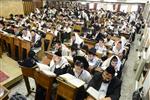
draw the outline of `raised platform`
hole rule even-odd
[[[9,87],[21,80],[22,80],[22,73],[20,68],[19,67],[18,63],[14,60],[12,58],[8,57],[6,53],[5,52],[2,56],[2,58],[0,58],[0,70],[5,73],[5,74],[9,76],[9,78],[0,83],[2,85],[8,88]]]

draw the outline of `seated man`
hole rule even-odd
[[[80,87],[81,88],[78,88],[76,95],[75,100],[83,100],[85,97],[85,93],[86,95],[85,90],[84,86],[85,87],[87,87],[87,85],[91,79],[92,78],[90,73],[86,70],[88,66],[87,64],[88,64],[87,60],[85,60],[87,59],[81,56],[76,56],[75,58],[74,56],[74,60],[75,64],[74,62],[74,68],[69,69],[68,72],[69,73],[80,79],[85,82],[85,85]]]
[[[110,66],[106,68],[104,72],[100,73],[96,73],[93,77],[91,81],[89,82],[88,87],[89,89],[89,87],[93,87],[95,89],[99,92],[99,99],[97,100],[119,100],[120,96],[121,88],[121,82],[122,84],[121,80],[120,80],[116,77],[114,76],[115,72],[114,68]],[[86,100],[95,100],[92,96],[88,95]]]
[[[83,38],[82,40],[79,35],[77,33],[73,33],[75,34],[72,34],[71,38],[70,42],[71,40],[71,45],[75,45],[75,43],[78,47],[79,48],[83,46],[84,44]]]
[[[77,44],[75,44],[71,46],[71,55],[72,57],[79,56],[86,56],[86,54],[80,49],[79,49]]]
[[[117,75],[120,79],[121,75],[121,66],[122,64],[119,57],[117,56],[113,56],[115,55],[112,56],[104,61],[102,65],[101,64],[101,68],[99,67],[101,70],[105,70],[107,67],[111,66],[115,69],[116,73],[116,77]],[[101,71],[97,68],[96,70],[99,71]]]
[[[123,46],[121,41],[119,41],[114,45],[116,46],[113,46],[112,50],[114,54],[118,55],[120,59],[122,59],[125,52],[125,50],[124,46]]]
[[[58,50],[62,51],[62,56],[71,56],[71,50],[70,50],[63,44],[59,41],[56,41],[55,46],[54,44],[54,48],[55,50],[53,51],[60,51]]]
[[[96,42],[95,48],[97,53],[103,53],[107,50],[104,44],[104,40],[101,38],[97,44]]]
[[[89,71],[93,74],[95,72],[95,68],[99,67],[102,63],[102,62],[96,55],[96,50],[93,48],[92,47],[89,51],[88,55],[87,60],[89,64]]]
[[[65,74],[67,70],[69,64],[66,58],[62,57],[61,51],[56,51],[58,52],[55,52],[52,59],[50,63],[50,71],[54,72],[57,76],[63,74]]]
[[[90,73],[86,70],[88,66],[87,63],[88,63],[85,57],[80,56],[76,56],[75,58],[74,56],[74,60],[75,64],[74,62],[74,68],[73,68],[67,71],[69,72],[69,73],[82,80],[87,84],[88,84],[91,79],[91,77]]]

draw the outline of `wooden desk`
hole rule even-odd
[[[125,33],[121,33],[120,35],[126,37],[124,38],[129,39],[130,35],[130,34]]]
[[[10,34],[6,35],[3,35],[2,39],[6,44],[6,48],[10,57],[13,57],[13,35],[8,35]]]
[[[22,71],[23,76],[27,90],[28,93],[27,96],[32,92],[33,92],[30,86],[29,79],[28,78],[30,77],[34,79],[35,68],[37,68],[37,66],[31,68],[23,67],[25,66],[20,66],[20,67]]]
[[[46,89],[46,95],[45,100],[50,100],[50,96],[53,82],[55,78],[55,76],[49,76],[40,71],[36,70],[34,74],[35,82],[36,82],[36,86],[40,85],[42,87]],[[38,98],[36,98],[38,96],[35,96],[35,99],[36,100],[38,100]],[[36,89],[37,89],[37,88],[36,87]],[[36,93],[36,95],[37,95],[37,94]]]
[[[121,39],[119,38],[120,37],[114,36],[110,38],[114,41],[119,41]]]
[[[26,51],[26,56],[25,54],[26,57],[25,58],[28,57],[28,54],[31,48],[31,42],[26,40],[22,40],[21,43],[21,51],[20,49],[21,55],[22,60],[24,58],[23,54],[24,53],[23,50],[24,48]]]
[[[57,91],[56,95],[55,100],[59,100],[58,96],[60,96],[66,99],[67,100],[75,100],[77,88],[74,86],[65,82],[61,79],[59,77],[57,78],[58,84]]]
[[[0,100],[8,100],[9,96],[8,98],[9,90],[3,86],[0,85],[0,89],[3,89],[4,90],[4,94],[1,98],[0,96]]]
[[[89,40],[84,38],[84,40],[85,44],[89,47],[87,48],[93,48],[95,46],[96,42],[92,41]]]
[[[21,39],[20,39],[16,37],[14,37],[14,42],[13,49],[14,53],[13,51],[14,55],[13,53],[14,57],[14,59],[19,60],[21,59],[21,46],[20,48],[21,43]],[[18,47],[18,51],[17,53],[17,49]],[[18,54],[18,59],[17,57]]]

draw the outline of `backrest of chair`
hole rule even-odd
[[[46,35],[45,40],[48,41],[49,41],[47,51],[50,50],[51,46],[54,36],[54,35],[50,33],[46,33]]]
[[[53,81],[55,78],[56,77],[50,76],[49,76],[40,71],[36,71],[34,74],[36,84],[37,84],[48,90],[49,89],[51,89]]]
[[[35,68],[37,67],[29,68],[24,66],[20,66],[20,67],[22,71],[23,76],[31,77],[34,78]]]
[[[21,43],[21,55],[22,57],[20,58],[24,58],[23,54],[27,56],[25,57],[28,57],[28,54],[31,48],[31,42],[26,40],[22,40]],[[26,51],[26,54],[24,54],[23,49],[27,50]]]

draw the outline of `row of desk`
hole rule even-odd
[[[3,34],[5,33],[0,32],[0,38],[1,44],[2,52],[7,51],[9,56],[14,59],[17,60],[18,60],[23,58],[24,48],[26,51],[25,57],[27,57],[32,45],[31,46],[31,42],[26,40],[24,40],[15,36],[16,35],[7,34]]]
[[[25,82],[26,87],[28,92],[28,96],[31,92],[33,92],[30,86],[29,82],[28,77],[30,77],[34,79],[36,83],[36,86],[39,85],[46,89],[46,95],[45,100],[50,100],[50,98],[52,91],[52,85],[54,80],[57,79],[58,83],[57,92],[55,98],[55,100],[60,100],[58,99],[59,97],[60,96],[66,99],[67,100],[75,100],[75,99],[77,88],[70,84],[69,84],[62,80],[58,77],[57,78],[54,76],[49,76],[38,70],[37,66],[33,67],[34,68],[29,68],[21,66],[20,66],[22,71]],[[38,100],[38,97],[37,99],[35,95],[35,100]]]

